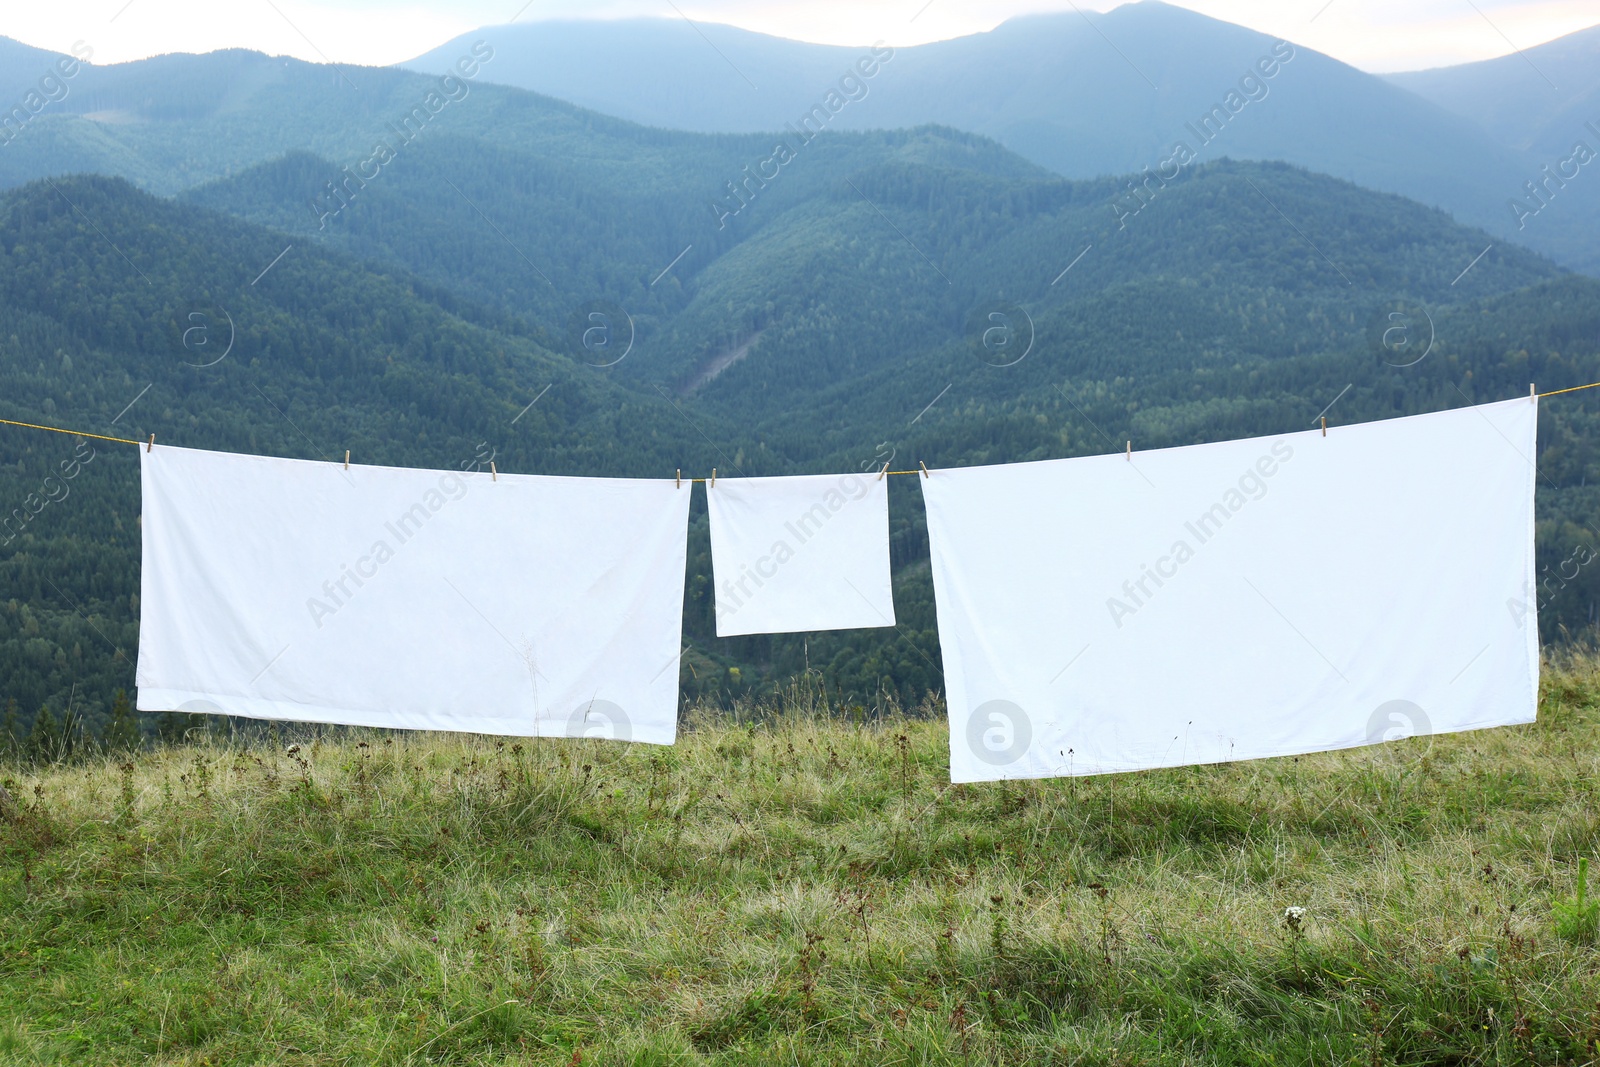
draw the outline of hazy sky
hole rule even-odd
[[[171,51],[203,52],[226,47],[245,47],[307,59],[378,65],[404,60],[479,26],[557,18],[665,17],[727,23],[766,33],[816,42],[913,44],[988,30],[1011,15],[1040,11],[1072,11],[1072,0],[583,0],[408,0],[134,0],[0,1],[0,34],[62,52],[81,39],[93,48],[95,62],[116,62]],[[1181,6],[1305,44],[1369,71],[1414,69],[1503,55],[1600,22],[1600,0],[1173,0]],[[1077,0],[1081,11],[1109,10],[1116,0]]]

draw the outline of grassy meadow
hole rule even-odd
[[[940,709],[852,720],[807,694],[731,718],[704,712],[673,749],[612,743],[346,732],[246,743],[215,739],[61,766],[0,768],[11,802],[0,799],[0,1064],[1088,1064],[1590,1064],[1600,1057],[1599,905],[1580,893],[1580,864],[1597,853],[1596,773],[1600,768],[1600,663],[1579,660],[1548,666],[1538,724],[1318,756],[1074,780],[950,786]]]

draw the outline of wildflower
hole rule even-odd
[[[1294,931],[1299,931],[1306,913],[1306,908],[1299,906],[1290,906],[1285,908],[1283,919],[1284,927]]]

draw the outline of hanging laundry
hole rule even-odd
[[[889,626],[894,624],[890,570],[887,480],[864,474],[721,479],[707,488],[718,636]]]
[[[1383,422],[1124,455],[934,471],[921,482],[925,496],[949,714],[952,782],[1081,775],[1334,750],[1404,737],[1529,722],[1535,718],[1539,661],[1533,545],[1536,402],[1521,399]]]
[[[497,475],[305,462],[158,446],[142,453],[143,553],[137,707],[147,711],[176,710],[283,720],[525,736],[600,736],[669,745],[675,739],[689,490],[663,481]]]

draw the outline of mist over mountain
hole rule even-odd
[[[935,123],[984,134],[1043,167],[1076,178],[1158,172],[1181,151],[1197,159],[1281,160],[1446,209],[1464,222],[1531,246],[1574,268],[1600,273],[1600,190],[1574,190],[1555,225],[1521,228],[1505,202],[1539,171],[1540,159],[1452,109],[1306,48],[1154,0],[1143,0],[1101,15],[1070,12],[1013,18],[987,33],[889,51],[804,44],[723,26],[690,27],[680,19],[530,23],[477,31],[497,44],[499,65],[485,76],[657,127],[715,132],[779,131],[825,120],[831,129],[897,128]],[[404,64],[416,70],[442,71],[462,49],[463,37]]]

